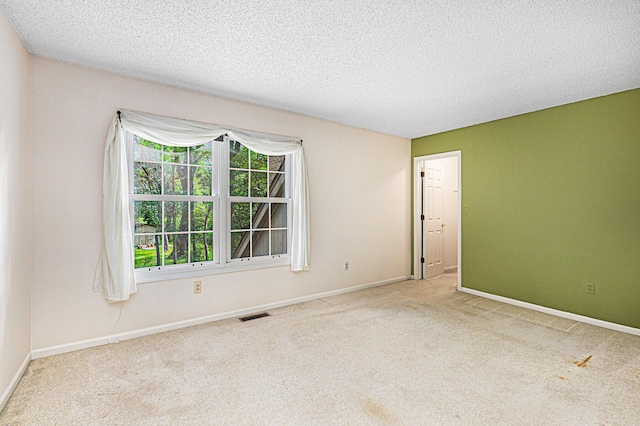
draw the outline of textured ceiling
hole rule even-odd
[[[634,88],[640,87],[640,0],[571,0],[437,1],[253,0],[181,0],[0,0],[0,8],[6,12],[31,54],[274,107],[399,136],[417,137]]]

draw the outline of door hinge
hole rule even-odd
[[[425,216],[423,215],[422,214],[420,220],[424,221],[425,220]]]
[[[425,258],[421,258],[421,263],[425,264],[423,263],[425,263]]]
[[[423,177],[425,176],[425,172],[423,171],[421,171],[420,176]]]

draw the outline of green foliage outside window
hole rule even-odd
[[[135,267],[149,267],[183,263],[212,261],[214,257],[213,242],[213,232],[214,222],[212,201],[196,201],[192,198],[181,201],[147,201],[138,196],[134,202],[134,235]],[[134,147],[134,195],[158,195],[196,197],[210,197],[212,193],[213,162],[211,142],[193,147],[174,147],[158,144],[135,136]]]
[[[229,141],[229,194],[233,197],[247,197],[247,202],[235,200],[231,202],[231,231],[231,258],[242,258],[285,254],[287,250],[287,203],[274,201],[285,197],[285,157],[264,155],[253,151],[235,141]],[[258,202],[254,198],[260,198],[274,202]]]
[[[214,169],[213,146],[211,142],[191,147],[173,147],[134,137],[133,150],[133,215],[135,267],[141,268],[214,261],[216,214],[214,210],[214,197],[213,179],[216,173]],[[271,156],[258,153],[235,141],[229,141],[228,195],[234,197],[230,201],[230,226],[227,235],[232,251],[226,255],[233,259],[287,254],[287,227],[288,205],[285,196],[285,156]]]

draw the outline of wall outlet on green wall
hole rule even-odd
[[[595,283],[586,282],[586,284],[585,289],[587,294],[595,294]]]

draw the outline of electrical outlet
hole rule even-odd
[[[194,284],[194,294],[200,294],[202,291],[202,282],[200,281],[195,281]]]
[[[464,216],[467,217],[469,216],[469,209],[468,207],[464,207],[463,212]]]
[[[585,290],[587,294],[595,294],[595,283],[592,283],[586,282]]]
[[[347,270],[349,270],[349,262],[347,262],[349,261],[345,262],[344,267],[345,272]]]

